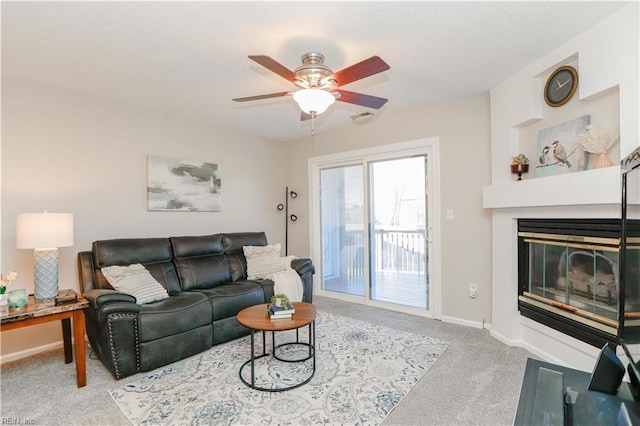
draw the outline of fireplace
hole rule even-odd
[[[594,346],[601,347],[607,342],[616,345],[620,338],[630,342],[640,342],[640,220],[627,220],[623,222],[619,219],[518,219],[518,306],[520,314]]]

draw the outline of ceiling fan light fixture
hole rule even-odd
[[[293,94],[293,98],[298,104],[302,111],[308,114],[312,114],[313,111],[316,115],[325,112],[329,106],[335,102],[335,97],[331,93],[321,89],[302,89],[297,91]]]

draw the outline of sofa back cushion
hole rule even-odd
[[[216,235],[200,236],[170,237],[170,241],[173,248],[174,260],[181,285],[183,290],[202,289],[212,288],[225,283],[232,281],[232,277],[230,265],[224,252],[221,234]]]
[[[95,241],[92,245],[92,253],[95,270],[94,283],[99,288],[111,289],[112,287],[99,269],[110,266],[126,266],[138,263],[143,265],[159,283],[163,285],[169,294],[175,294],[181,291],[175,267],[172,261],[172,252],[169,238],[138,238],[136,239],[116,239]]]
[[[222,240],[225,253],[230,266],[233,282],[247,278],[247,264],[243,249],[244,246],[264,246],[268,244],[265,232],[245,232],[243,233],[228,233],[222,234]]]

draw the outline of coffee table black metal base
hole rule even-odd
[[[256,330],[251,329],[251,358],[242,365],[239,371],[239,375],[242,382],[253,389],[268,392],[276,392],[285,391],[297,388],[306,384],[313,378],[316,370],[315,347],[315,321],[308,324],[309,332],[309,339],[308,343],[299,341],[299,329],[296,329],[296,338],[295,342],[289,342],[275,345],[275,332],[271,330],[271,340],[272,354],[267,353],[266,336],[266,331],[262,330],[263,348],[262,354],[255,355],[255,336]],[[290,386],[282,387],[275,386],[269,387],[258,386],[255,382],[255,360],[271,355],[275,359],[282,362],[295,363],[304,362],[312,358],[312,370],[308,378],[303,381]],[[292,359],[282,358],[277,354],[278,350],[290,346],[304,346],[308,348],[308,355],[302,358]],[[251,373],[251,382],[247,381],[243,376],[243,370],[250,365]]]

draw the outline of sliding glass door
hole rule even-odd
[[[425,309],[428,309],[427,280],[427,267],[428,257],[427,244],[426,155],[421,155],[408,158],[378,161],[369,163],[370,195],[370,241],[371,299]]]
[[[323,169],[320,173],[322,248],[323,270],[323,289],[358,296],[365,296],[366,275],[365,270],[365,232],[366,228],[364,212],[363,171],[362,165],[350,165]]]
[[[321,251],[321,291],[351,300],[358,298],[374,303],[390,304],[430,312],[430,273],[432,269],[430,251],[433,246],[431,239],[430,214],[431,205],[430,190],[429,149],[402,155],[397,153],[359,158],[355,161],[343,161],[324,164],[317,168],[317,218],[312,226],[318,231],[319,241],[316,253]]]

